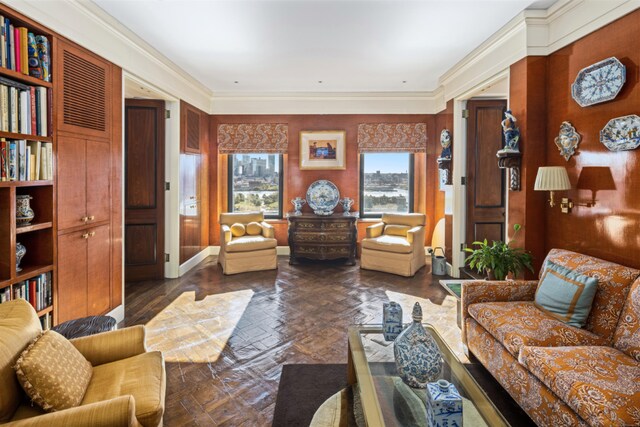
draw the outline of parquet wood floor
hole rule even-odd
[[[279,257],[278,270],[224,276],[213,256],[179,279],[132,283],[126,284],[125,325],[146,324],[148,329],[147,341],[150,348],[163,350],[167,364],[166,426],[267,426],[271,423],[282,365],[288,363],[347,363],[347,326],[357,323],[381,323],[382,303],[391,299],[402,303],[406,322],[414,302],[421,301],[426,321],[433,323],[457,352],[461,351],[460,332],[455,323],[455,300],[439,286],[427,267],[420,270],[413,279],[336,264],[306,264],[290,266],[287,257]]]

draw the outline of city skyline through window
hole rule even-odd
[[[409,153],[366,153],[361,155],[361,216],[366,217],[375,217],[387,212],[407,213],[413,210],[412,184],[413,178],[413,155]]]
[[[229,155],[229,180],[230,184],[229,199],[230,212],[262,211],[266,218],[280,218],[282,214],[281,172],[282,168],[281,155],[261,153],[244,153]]]

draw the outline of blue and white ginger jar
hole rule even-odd
[[[455,386],[442,378],[436,382],[428,384],[427,391],[427,418],[429,427],[463,427],[463,405],[462,398]]]
[[[403,328],[402,319],[403,315],[402,308],[398,303],[391,301],[383,304],[383,333],[385,341],[394,341],[401,332]]]
[[[428,383],[433,381],[439,376],[442,366],[442,357],[439,349],[434,339],[424,328],[421,323],[422,319],[422,310],[420,305],[416,302],[413,308],[412,315],[413,321],[396,339],[394,345],[394,355],[398,373],[405,383],[414,388],[426,388]]]

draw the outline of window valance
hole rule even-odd
[[[288,125],[279,123],[259,123],[255,124],[219,124],[217,132],[218,150],[221,154],[244,153],[272,153],[283,154],[287,152],[288,146]]]
[[[371,152],[404,152],[417,153],[426,152],[427,132],[427,128],[425,123],[374,123],[370,124],[359,124],[358,129],[358,150],[360,153]]]

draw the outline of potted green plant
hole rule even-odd
[[[476,249],[466,248],[464,250],[471,253],[465,260],[472,269],[477,269],[478,273],[486,272],[489,280],[504,280],[511,272],[515,277],[526,268],[533,273],[532,259],[531,255],[522,248],[514,248],[510,246],[510,242],[494,241],[490,245],[486,239],[483,241],[472,242]],[[514,237],[521,228],[520,224],[514,224]]]

